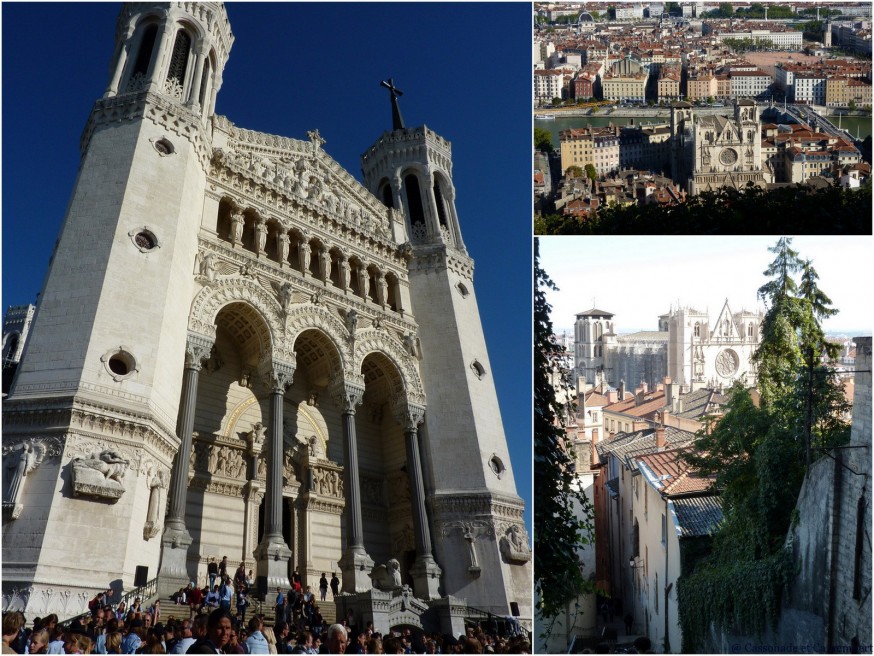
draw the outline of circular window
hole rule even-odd
[[[728,148],[722,151],[719,156],[720,162],[725,165],[731,165],[738,161],[738,154],[734,149]]]
[[[153,142],[153,145],[156,150],[162,156],[166,156],[174,153],[175,149],[172,143],[167,138],[163,138]]]
[[[457,289],[462,296],[466,298],[469,294],[470,293],[468,289],[462,282],[458,282],[456,286]]]
[[[730,349],[725,349],[718,354],[716,358],[715,367],[718,374],[723,377],[727,377],[732,375],[737,371],[739,364],[739,359],[736,353]]]
[[[115,381],[119,381],[131,376],[138,371],[137,362],[133,355],[124,347],[119,347],[109,351],[102,356],[101,359],[107,372]]]
[[[142,252],[149,252],[160,246],[156,235],[146,227],[142,227],[142,228],[129,232],[129,236],[130,236],[134,245]]]

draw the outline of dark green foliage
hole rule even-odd
[[[585,165],[585,172],[589,179],[595,181],[598,177],[597,171],[593,165],[589,163]]]
[[[756,187],[748,187],[742,191],[726,188],[692,197],[682,204],[665,208],[654,204],[626,207],[611,206],[600,210],[596,216],[585,220],[557,215],[539,217],[535,223],[535,234],[781,234],[872,234],[872,205],[870,184],[852,192],[833,186],[815,190],[800,184],[767,191]]]
[[[535,127],[534,130],[534,146],[535,150],[542,151],[548,153],[553,153],[554,147],[551,141],[551,133],[546,129]]]
[[[575,596],[595,590],[588,578],[589,572],[582,571],[576,550],[594,540],[593,509],[584,494],[571,486],[574,479],[571,452],[563,430],[555,418],[562,416],[562,409],[556,401],[554,388],[549,378],[552,357],[561,351],[554,341],[552,325],[549,317],[550,307],[546,300],[546,290],[556,288],[540,266],[538,240],[535,240],[534,341],[534,510],[534,554],[535,587],[539,596],[538,610],[543,619],[554,619]],[[581,515],[574,512],[574,505],[582,509]]]

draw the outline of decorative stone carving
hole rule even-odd
[[[471,576],[475,577],[479,576],[481,569],[479,565],[475,545],[477,538],[490,536],[494,534],[494,527],[488,522],[480,520],[474,520],[472,521],[460,521],[446,522],[443,527],[443,535],[445,536],[454,530],[459,530],[463,538],[468,544],[468,548],[470,560],[468,571]]]
[[[383,565],[375,565],[372,569],[369,575],[373,584],[373,588],[383,591],[392,592],[402,589],[402,585],[399,562],[395,559],[390,559]]]
[[[349,332],[350,339],[354,339],[355,331],[357,326],[358,320],[358,313],[353,309],[349,309],[345,315],[345,319],[346,327]]]
[[[202,371],[207,374],[211,374],[219,370],[223,366],[224,362],[217,348],[214,344],[211,349],[209,358],[203,361]]]
[[[210,283],[215,282],[217,271],[217,256],[215,252],[210,250],[199,251],[196,257],[196,261],[195,274],[203,281]]]
[[[405,398],[399,395],[394,401],[392,405],[392,412],[395,419],[402,427],[405,432],[416,431],[418,425],[423,422],[425,409],[422,405],[407,402]]]
[[[191,332],[189,331],[186,344],[185,361],[185,367],[201,368],[203,361],[211,356],[214,340],[209,337]]]
[[[279,283],[271,281],[271,285],[276,293],[278,298],[279,303],[284,313],[288,313],[288,309],[293,297],[293,288],[290,282]]]
[[[123,478],[129,462],[114,450],[108,449],[95,453],[90,458],[73,458],[72,465],[73,491],[76,496],[91,496],[116,500],[120,498],[124,492]]]
[[[360,487],[363,504],[383,507],[387,505],[385,501],[383,490],[383,481],[380,479],[362,476],[360,479]]]
[[[46,454],[47,449],[43,443],[33,441],[23,442],[6,449],[3,458],[3,510],[10,519],[17,519],[23,509],[21,498],[25,478],[41,464]]]
[[[500,538],[499,545],[500,551],[503,557],[506,562],[519,564],[527,562],[531,559],[531,551],[528,545],[527,535],[524,528],[512,523],[506,530],[505,534]]]
[[[404,335],[403,340],[404,346],[409,354],[418,360],[421,360],[421,350],[420,341],[415,332],[409,332]]]
[[[163,515],[164,503],[162,503],[164,496],[164,491],[167,487],[167,474],[164,470],[160,469],[155,472],[153,478],[149,481],[150,493],[149,502],[146,521],[143,530],[143,536],[146,541],[160,534]]]
[[[332,469],[321,467],[314,467],[312,470],[312,485],[313,491],[320,495],[340,499],[344,499],[344,488],[342,472]]]
[[[264,442],[266,439],[266,428],[261,422],[257,422],[252,426],[252,430],[246,435],[246,439],[248,447],[247,451],[248,455],[257,455],[261,454],[262,449]]]

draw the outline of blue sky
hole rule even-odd
[[[360,155],[392,124],[388,94],[378,83],[391,76],[404,94],[400,101],[406,126],[427,125],[453,144],[453,177],[463,238],[476,264],[474,280],[518,490],[526,502],[526,524],[531,532],[531,290],[530,65],[531,13],[529,4],[463,3],[446,4],[340,3],[299,5],[248,3],[227,5],[235,41],[217,100],[217,111],[241,127],[301,139],[316,127],[325,140],[325,151],[360,180]],[[2,307],[33,302],[42,284],[74,183],[79,162],[79,139],[93,103],[108,85],[118,3],[2,3]]]

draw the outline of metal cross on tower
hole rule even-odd
[[[399,90],[394,86],[392,77],[387,80],[389,81],[381,81],[380,85],[390,90],[392,107],[392,114],[393,130],[404,129],[404,124],[401,115],[397,100],[399,96],[403,95],[403,92]]]

